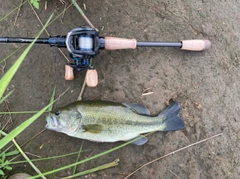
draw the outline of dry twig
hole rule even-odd
[[[86,78],[85,76],[84,80],[80,93],[77,99],[77,101],[81,101],[83,96],[84,91],[86,86]]]
[[[26,152],[24,153],[38,158],[43,158],[41,156],[33,154],[29,152]]]
[[[20,147],[22,147],[29,142],[35,138],[46,130],[47,129],[44,129],[42,130],[35,135],[33,137],[26,141],[22,144],[21,145]]]
[[[147,93],[142,93],[142,96],[150,95],[154,93],[155,92],[145,92]]]
[[[221,133],[216,135],[215,135],[205,139],[199,141],[189,145],[176,150],[165,155],[151,161],[143,165],[134,171],[124,178],[125,179],[129,178],[131,176],[138,171],[146,166],[155,162],[159,160],[174,154],[181,151],[193,146],[194,146],[201,143],[217,137],[223,134]]]
[[[144,96],[149,95],[155,93],[152,91],[152,87],[150,87],[146,89],[142,92],[142,96]]]
[[[18,18],[19,16],[20,11],[22,6],[20,6],[18,10],[17,14],[15,18],[14,25],[15,26]],[[22,0],[20,4],[23,4],[23,0]]]
[[[183,179],[170,170],[168,170],[169,172],[173,174],[173,175],[179,179]]]
[[[6,72],[4,71],[6,66],[6,61],[4,59],[4,65],[1,65],[1,70],[3,74]]]
[[[65,13],[65,12],[67,8],[67,4],[64,0],[60,0],[63,5],[64,3],[64,8],[63,13],[61,18],[61,22],[63,25],[63,20]]]
[[[29,4],[31,7],[35,15],[42,26],[43,28],[44,26],[40,18],[36,12],[34,8],[30,2],[29,3]],[[64,57],[68,62],[70,61],[60,48],[58,48],[58,49]],[[46,28],[44,29],[48,36],[50,36],[50,35]],[[65,10],[64,8],[64,12],[68,9],[67,7]]]
[[[12,119],[12,117],[10,113],[9,118],[5,124],[2,128],[3,131],[7,126],[9,123],[12,124],[13,124]],[[10,112],[9,106],[9,102],[6,100],[5,99],[4,103],[7,109],[7,112]]]
[[[96,31],[100,31],[98,29],[94,27],[94,26],[88,18],[84,13],[77,3],[76,4],[76,0],[72,0],[72,2],[80,13],[85,20],[91,28],[95,29]]]

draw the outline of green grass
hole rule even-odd
[[[128,142],[118,146],[114,148],[88,158],[78,161],[80,157],[80,153],[83,152],[81,147],[78,153],[78,158],[74,163],[46,172],[42,174],[41,173],[30,178],[40,178],[38,177],[46,178],[42,176],[44,176],[56,173],[69,168],[74,167],[74,171],[72,176],[66,178],[71,178],[87,174],[118,165],[116,161],[93,168],[89,170],[83,171],[79,173],[76,173],[76,166],[98,158],[122,148],[141,138],[140,136],[139,138]],[[0,135],[2,134],[6,135],[0,141],[0,150],[4,148],[10,141],[13,141],[18,150],[24,157],[24,153],[20,147],[14,142],[14,138],[17,136],[33,123],[40,115],[46,111],[52,110],[56,88],[54,88],[53,93],[50,99],[49,105],[48,105],[38,112],[34,111],[35,114],[30,118],[14,129],[8,134],[6,134],[2,131],[0,131]],[[29,52],[34,43],[33,41],[26,49],[11,68],[7,72],[0,81],[0,104],[5,100],[14,92],[12,91],[5,95],[7,87],[10,83],[15,74],[20,67],[21,64],[24,60],[26,56]],[[50,158],[38,159],[33,159],[31,160],[27,159],[24,161],[20,161],[14,162],[6,159],[7,155],[10,153],[7,149],[3,152],[1,152],[0,156],[2,156],[2,160],[0,162],[0,168],[7,169],[5,170],[11,169],[11,165],[27,162],[34,168],[36,166],[32,166],[32,161],[45,160]],[[51,22],[49,17],[49,19],[45,26],[49,25],[57,18],[61,16],[72,4],[71,4]],[[35,37],[37,38],[43,30],[43,28],[39,34]],[[0,62],[0,64],[6,59],[6,58]],[[0,21],[7,17],[8,15],[3,18]],[[40,2],[35,0],[34,2]],[[25,111],[21,113],[26,113]],[[67,154],[63,156],[64,158]],[[52,159],[53,157],[49,157]]]
[[[62,16],[73,4],[72,2],[68,7],[67,7],[60,13],[51,21],[48,23],[48,26],[52,24],[55,20]],[[0,64],[7,60],[7,59],[17,52],[25,46],[25,44],[22,45],[17,49],[10,54],[6,57],[0,61]],[[39,32],[32,37],[35,38],[36,38],[37,34],[38,36],[40,32]],[[6,18],[6,16],[3,18],[2,19]]]
[[[1,79],[0,82],[0,87],[1,85],[0,92],[0,99],[2,98],[4,93],[7,88],[7,87],[10,83],[10,82],[17,71],[27,55],[34,44],[36,40],[44,30],[47,26],[53,16],[54,15],[51,15],[43,29],[42,29],[35,39],[24,51],[14,64],[6,73]]]
[[[4,101],[12,94],[13,90],[11,91],[5,96],[1,98],[0,99],[0,104]]]
[[[9,84],[27,55],[34,44],[36,40],[46,27],[50,21],[53,15],[51,15],[43,29],[41,30],[39,34],[35,39],[25,50],[13,65],[0,80],[0,87],[1,85],[0,92],[0,104],[5,100],[11,95],[13,91],[9,92],[6,96],[3,97],[4,94]],[[38,112],[30,118],[17,127],[13,130],[7,135],[2,131],[0,131],[0,134],[5,136],[0,140],[0,151],[4,147],[11,141],[17,136],[23,131],[31,124],[43,113],[48,109],[51,107],[53,102],[50,103],[50,104]],[[0,175],[4,176],[4,170],[9,170],[13,169],[9,166],[9,162],[6,158],[7,152],[1,152],[1,156],[0,165],[4,165],[0,171]],[[15,144],[18,149],[25,158],[26,158],[25,154],[17,144]],[[52,97],[51,100],[52,102]]]
[[[12,170],[12,167],[10,166],[10,162],[11,161],[7,160],[7,157],[13,156],[19,154],[19,151],[17,150],[13,150],[15,151],[11,151],[9,152],[5,151],[1,153],[0,154],[0,177],[1,175],[4,176],[5,174],[6,169],[7,171]]]
[[[41,174],[31,177],[28,179],[33,179],[38,178],[42,176],[45,176],[56,173],[60,171],[65,170],[69,168],[74,167],[74,166],[82,164],[92,160],[96,159],[105,155],[111,153],[124,147],[128,145],[133,143],[133,142],[142,138],[144,136],[141,136],[137,138],[128,142],[122,144],[118,146],[108,150],[101,153],[88,158],[71,164],[66,166],[62,167],[46,172],[41,175]]]
[[[108,169],[109,168],[114,167],[118,165],[119,159],[116,159],[115,161],[99,166],[96,167],[88,170],[86,170],[82,172],[77,173],[67,177],[62,178],[64,179],[69,179],[78,177],[92,173],[102,170]]]
[[[37,9],[39,9],[39,6],[40,0],[30,0],[30,3]]]
[[[2,18],[1,17],[0,22],[7,18],[7,17],[13,13],[17,10],[23,5],[27,2],[29,1],[27,0],[26,0],[18,6],[16,7],[8,13]]]

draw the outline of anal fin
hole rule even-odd
[[[133,144],[137,145],[141,146],[139,145],[144,145],[148,140],[148,138],[144,136],[141,136],[141,138],[133,142]],[[139,138],[140,137],[136,137],[135,139]],[[134,139],[133,138],[133,140],[134,140]]]

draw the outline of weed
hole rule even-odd
[[[6,173],[6,171],[8,171],[12,170],[12,167],[10,166],[10,162],[11,161],[7,160],[7,157],[13,156],[19,154],[19,151],[17,150],[12,151],[8,152],[4,151],[6,152],[1,152],[0,155],[0,176],[4,177]]]
[[[30,3],[37,9],[39,9],[39,6],[40,0],[30,0]]]

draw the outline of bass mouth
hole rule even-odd
[[[55,130],[58,128],[58,124],[59,125],[57,120],[56,117],[55,117],[50,114],[49,114],[46,119],[47,122],[46,127],[47,129],[51,130]]]

